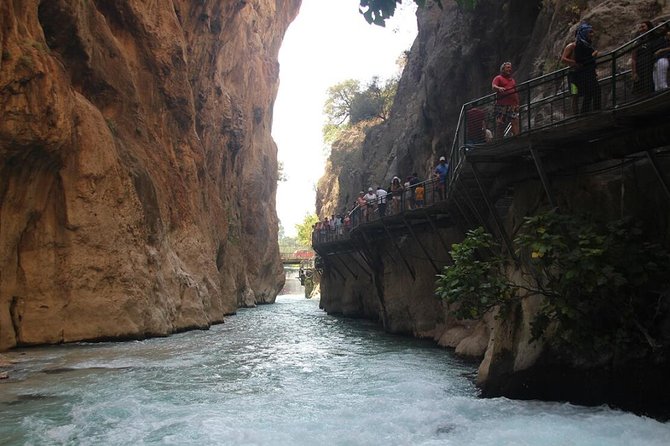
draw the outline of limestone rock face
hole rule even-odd
[[[272,109],[278,83],[277,53],[287,26],[297,13],[301,0],[203,1],[119,1],[28,0],[0,2],[0,349],[21,345],[100,339],[138,338],[165,334],[219,322],[241,304],[271,303],[284,283],[276,239],[276,147],[270,136]]]

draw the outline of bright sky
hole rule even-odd
[[[279,54],[280,70],[280,86],[274,109],[272,134],[278,146],[278,158],[284,165],[284,173],[288,180],[279,183],[277,197],[277,213],[287,236],[295,236],[295,225],[302,222],[306,214],[315,212],[315,190],[317,181],[323,174],[326,157],[322,137],[322,128],[325,119],[322,113],[328,87],[348,79],[357,79],[364,85],[375,75],[385,80],[398,72],[396,61],[402,52],[409,49],[416,35],[416,22],[414,1],[405,1],[385,28],[368,24],[358,10],[359,0],[303,0],[300,13],[288,29]]]

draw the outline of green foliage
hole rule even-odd
[[[534,283],[534,292],[541,294],[546,298],[539,314],[532,326],[534,339],[540,338],[551,322],[555,322],[558,343],[586,346],[596,350],[624,347],[626,343],[645,344],[655,348],[654,327],[670,287],[670,253],[660,245],[646,241],[640,225],[627,220],[616,221],[603,226],[578,216],[547,213],[526,219],[521,232],[515,241],[521,254],[528,258]]]
[[[518,291],[525,290],[530,295],[544,296],[543,303],[532,325],[533,340],[539,339],[551,328],[553,344],[586,354],[609,354],[658,349],[661,336],[661,322],[670,313],[670,252],[659,244],[647,241],[640,225],[628,220],[621,220],[602,225],[583,217],[550,212],[525,219],[518,237],[514,240],[519,256],[524,259],[526,283],[512,284],[506,278],[503,259],[495,255],[486,255],[487,251],[500,252],[490,235],[480,228],[469,232],[462,243],[453,245],[452,256],[454,264],[445,268],[437,281],[436,294],[450,304],[450,311],[458,318],[479,318],[494,306],[521,301]]]
[[[359,12],[363,15],[366,21],[370,24],[374,24],[380,26],[385,26],[386,20],[392,17],[396,10],[397,4],[402,3],[402,0],[360,0]],[[462,7],[473,9],[475,7],[479,0],[455,0]],[[413,0],[417,5],[422,8],[426,6],[427,0]],[[443,7],[442,0],[433,0],[433,2],[441,8]]]
[[[437,296],[443,299],[450,304],[450,310],[455,317],[466,319],[479,319],[488,311],[494,307],[511,301],[515,292],[515,287],[506,280],[504,273],[504,259],[498,255],[491,255],[491,251],[499,251],[498,247],[490,234],[480,228],[468,231],[466,237],[462,243],[453,245],[451,255],[454,261],[453,265],[444,267],[442,274],[438,275],[436,291]]]
[[[280,182],[284,182],[288,181],[288,178],[286,174],[284,165],[283,161],[279,161],[277,167],[277,181]]]
[[[355,96],[360,93],[361,88],[360,84],[357,80],[349,79],[328,88],[326,101],[324,105],[324,112],[327,118],[327,123],[335,126],[339,126],[347,123],[350,117],[352,105]]]
[[[312,233],[313,227],[318,221],[318,217],[314,214],[306,214],[304,219],[302,223],[295,225],[297,232],[297,242],[302,246],[306,247],[310,247],[312,243]]]
[[[402,0],[360,0],[360,5],[359,10],[368,23],[380,26],[385,26],[386,20],[392,17],[396,10],[397,4],[402,3]],[[455,0],[462,6],[474,7],[478,0]],[[414,0],[419,7],[425,7],[426,3],[426,0]],[[442,7],[442,0],[433,0],[441,9]]]
[[[357,80],[347,80],[333,86],[328,89],[326,101],[324,105],[324,112],[327,120],[323,128],[323,135],[325,143],[333,143],[340,135],[342,130],[348,126],[364,121],[375,119],[388,119],[398,86],[399,78],[388,79],[382,86],[378,77],[373,77],[369,84],[363,88]]]

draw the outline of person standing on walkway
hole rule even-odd
[[[400,177],[394,176],[390,187],[390,191],[392,198],[392,205],[393,203],[392,212],[395,214],[400,211],[400,205],[402,193],[403,188],[399,178]]]
[[[492,88],[496,95],[496,101],[494,109],[496,125],[496,133],[495,137],[499,140],[503,138],[507,126],[511,124],[511,131],[513,135],[519,135],[519,97],[516,88],[516,83],[512,75],[513,68],[511,62],[504,62],[500,68],[500,74],[495,77],[492,82]]]
[[[654,81],[655,91],[659,91],[668,88],[668,71],[670,52],[670,31],[666,28],[656,41],[654,48],[654,54],[655,60],[653,76]]]
[[[380,217],[384,217],[386,212],[387,191],[383,189],[381,185],[380,184],[377,188],[376,192],[378,207],[378,212]]]
[[[366,193],[364,197],[365,201],[365,221],[368,222],[373,214],[374,210],[375,203],[377,202],[377,196],[374,192],[373,188],[369,186],[367,194]]]
[[[637,96],[644,96],[653,92],[654,88],[653,76],[652,74],[655,60],[653,47],[654,41],[653,35],[645,34],[653,28],[653,24],[649,21],[645,21],[639,24],[636,37],[642,36],[638,42],[638,46],[631,52],[631,70],[633,82],[633,86],[632,93]]]
[[[593,46],[594,31],[592,26],[587,23],[581,23],[577,30],[577,38],[574,55],[577,65],[576,76],[578,84],[583,88],[583,100],[581,109],[581,113],[586,113],[592,110],[601,110],[601,90],[598,82],[596,70],[596,59],[599,53]]]
[[[437,178],[438,182],[438,192],[440,200],[444,200],[446,196],[446,183],[448,171],[449,166],[444,156],[440,157],[438,165],[434,168],[434,173]]]
[[[572,111],[575,116],[579,111],[579,97],[583,94],[577,82],[576,75],[577,64],[574,58],[574,53],[576,44],[576,40],[567,44],[562,53],[560,61],[568,67],[567,77],[569,92],[570,90]]]

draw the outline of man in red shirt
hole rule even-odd
[[[512,135],[519,135],[519,97],[516,88],[516,83],[512,76],[512,66],[511,62],[504,62],[500,68],[500,74],[493,79],[492,84],[492,88],[496,95],[495,113],[496,123],[496,139],[502,139],[506,128],[510,123]]]

